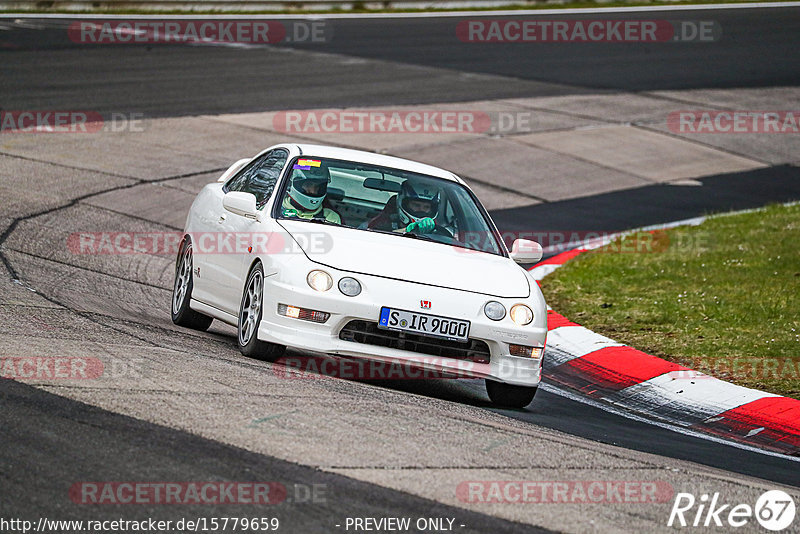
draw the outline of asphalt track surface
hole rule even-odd
[[[0,504],[0,517],[46,517],[64,519],[84,519],[88,514],[99,520],[111,520],[123,517],[128,520],[177,520],[173,507],[158,505],[130,507],[119,503],[98,508],[90,505],[64,506],[63,502],[73,480],[83,480],[90,473],[94,480],[140,481],[188,480],[199,481],[230,480],[245,481],[281,480],[286,489],[286,503],[258,509],[259,517],[277,517],[282,529],[291,532],[330,532],[347,517],[411,516],[456,517],[467,526],[460,532],[519,532],[523,525],[472,512],[467,512],[401,492],[388,490],[341,476],[228,446],[165,427],[151,424],[65,399],[10,380],[1,380],[0,385],[0,420],[4,435],[0,466],[3,477],[3,498]],[[252,517],[252,505],[190,505],[180,506],[180,516],[187,518],[216,516]],[[323,498],[315,498],[308,490],[322,496],[316,486],[326,488]],[[548,532],[527,525],[531,532]]]
[[[535,54],[511,45],[476,48],[453,39],[455,20],[443,18],[420,19],[334,20],[334,39],[324,46],[332,61],[302,53],[319,45],[282,46],[277,49],[169,46],[80,46],[65,40],[63,28],[53,28],[51,20],[37,28],[16,28],[0,33],[0,106],[4,109],[86,109],[86,103],[99,112],[142,112],[148,117],[208,114],[290,108],[389,105],[626,90],[790,86],[800,84],[800,10],[737,10],[664,14],[664,19],[717,20],[725,36],[719,43],[654,45],[542,45]],[[108,412],[9,381],[0,381],[2,447],[0,469],[6,489],[0,507],[1,515],[41,514],[51,508],[65,518],[68,513],[57,504],[67,485],[88,473],[89,464],[97,479],[140,480],[277,478],[325,483],[347,497],[311,510],[291,508],[281,511],[303,531],[329,531],[329,515],[457,515],[477,531],[514,531],[519,525],[473,512],[454,511],[434,502],[223,445],[216,442]],[[732,176],[703,178],[704,188],[655,186],[492,213],[501,229],[531,228],[530,220],[545,220],[558,230],[625,229],[720,211],[798,199],[797,168],[775,167]],[[524,411],[490,410],[537,425],[602,442],[693,462],[800,487],[800,473],[796,463],[679,434],[628,419],[540,390],[534,403]],[[485,395],[472,384],[385,382],[387,389],[486,407]],[[37,472],[50,486],[31,486]],[[153,518],[164,511],[139,510]],[[359,63],[358,57],[380,62]],[[47,450],[36,452],[43,442]]]
[[[455,34],[460,18],[328,19],[329,42],[281,44],[275,47],[233,48],[229,47],[115,44],[108,46],[73,43],[67,36],[66,21],[41,20],[0,32],[0,58],[4,75],[0,78],[1,107],[8,109],[91,109],[101,113],[134,112],[154,117],[305,108],[393,105],[622,91],[706,88],[794,86],[800,84],[800,8],[709,10],[539,17],[547,19],[678,20],[716,22],[723,32],[716,42],[659,43],[537,43],[533,46],[516,43],[477,44],[460,42]],[[309,55],[302,52],[321,52],[332,56]]]
[[[754,208],[777,202],[789,202],[798,199],[798,170],[794,166],[780,165],[751,171],[699,178],[703,187],[678,187],[671,185],[654,185],[590,196],[517,208],[495,210],[491,212],[492,218],[503,231],[529,230],[535,220],[537,230],[554,230],[612,232],[693,218],[707,214]],[[542,241],[543,246],[552,245],[544,233]]]

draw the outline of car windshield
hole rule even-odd
[[[281,219],[292,218],[326,224],[334,224],[356,229],[419,239],[500,255],[502,250],[487,218],[467,188],[456,182],[401,170],[359,163],[310,156],[298,158],[289,163],[289,176],[278,200],[277,215]]]

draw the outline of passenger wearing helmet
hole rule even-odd
[[[302,167],[296,165],[290,180],[289,191],[282,203],[282,215],[289,217],[294,216],[306,219],[320,219],[341,225],[341,216],[333,210],[324,206],[324,201],[327,194],[327,188],[330,178],[327,167]]]
[[[383,212],[367,223],[367,228],[388,231],[397,231],[425,233],[444,232],[449,235],[449,231],[437,226],[435,220],[438,214],[441,192],[437,187],[421,182],[414,181],[410,179],[403,182],[400,192],[387,205]],[[389,206],[393,202],[397,205],[393,208]]]

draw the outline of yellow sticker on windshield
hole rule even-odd
[[[321,161],[317,160],[305,159],[302,159],[298,160],[297,165],[303,166],[306,167],[320,167],[321,163]]]

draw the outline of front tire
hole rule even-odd
[[[176,266],[171,309],[172,322],[177,325],[202,331],[207,331],[214,319],[193,310],[189,306],[193,288],[193,261],[191,238],[187,236],[183,242],[176,262]]]
[[[524,408],[532,402],[538,388],[534,387],[512,385],[486,379],[486,389],[489,397],[493,403],[499,406],[510,408]]]
[[[261,264],[257,263],[253,268],[248,276],[240,305],[238,325],[238,343],[241,353],[246,356],[267,361],[275,361],[285,352],[285,346],[259,340],[257,336],[263,313],[264,272]]]

